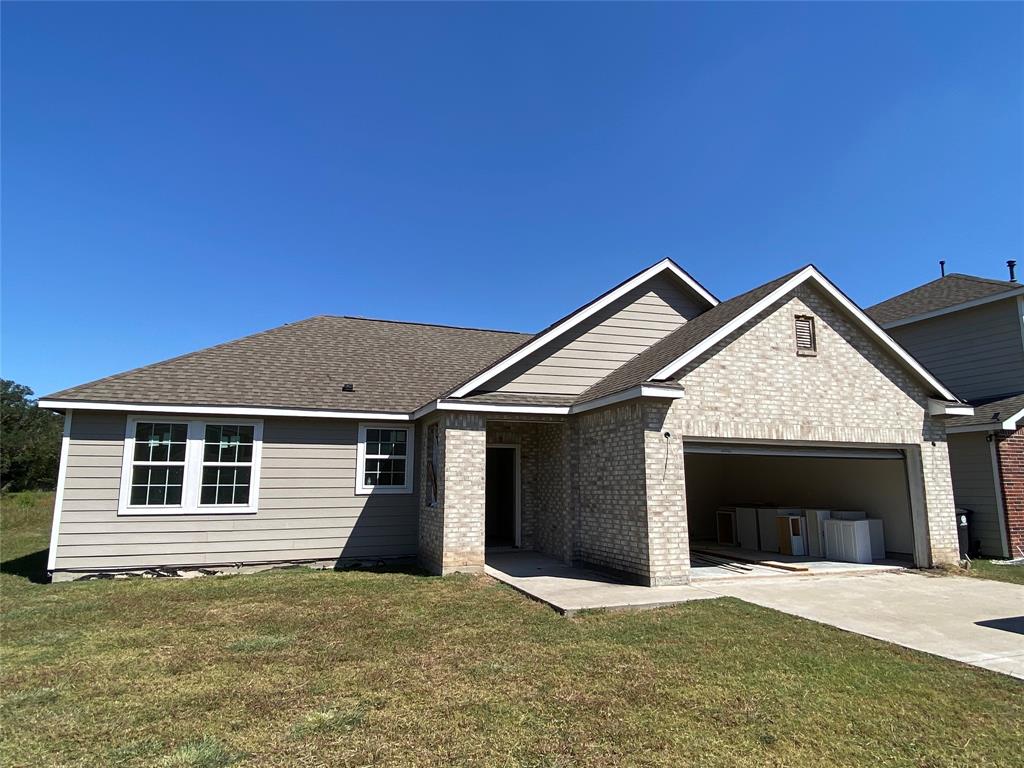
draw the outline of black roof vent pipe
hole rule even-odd
[[[1009,270],[1010,282],[1017,282],[1015,275],[1016,260],[1008,260],[1006,263]]]
[[[945,267],[946,261],[944,260],[940,260],[939,262],[940,268],[940,272],[942,277],[945,277]]]

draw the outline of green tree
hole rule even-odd
[[[61,445],[62,427],[62,418],[52,412],[37,408],[31,388],[6,379],[0,379],[2,390],[0,394],[0,489],[12,491],[34,489],[53,489],[56,483]]]

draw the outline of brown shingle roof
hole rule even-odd
[[[353,411],[408,412],[437,397],[530,338],[529,334],[334,316],[318,316],[54,393],[45,399],[124,402],[138,404],[268,407]],[[354,392],[342,392],[343,383],[353,383]]]
[[[581,403],[637,386],[649,380],[651,376],[723,327],[798,273],[801,268],[721,303],[694,318],[593,385],[578,398],[576,402]]]
[[[1024,392],[1011,396],[980,404],[975,404],[975,413],[970,416],[951,417],[945,421],[946,427],[954,427],[992,425],[993,429],[998,429],[998,425],[1024,409]]]
[[[1020,283],[985,278],[955,273],[940,278],[881,302],[864,311],[876,322],[883,325],[919,315],[955,306],[973,300],[990,297],[998,294],[1020,288]]]

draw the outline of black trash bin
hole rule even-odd
[[[971,545],[971,520],[974,511],[960,507],[956,511],[956,519],[959,542],[960,560],[966,559],[974,554]]]

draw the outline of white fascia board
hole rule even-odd
[[[73,411],[68,409],[65,414],[58,473],[51,533],[47,562],[47,571],[52,573],[55,569],[56,558],[64,499],[65,491]]]
[[[661,387],[654,385],[641,385],[589,401],[572,406],[571,413],[579,413],[599,408],[619,402],[642,397],[668,399],[677,399],[684,396],[683,390],[676,388]]]
[[[487,404],[482,403],[438,401],[435,410],[492,413],[510,413],[533,414],[566,415],[570,412],[570,406],[522,405]],[[430,411],[421,409],[425,413]],[[415,413],[420,414],[420,410]]]
[[[953,402],[960,402],[956,396],[944,386],[813,266],[808,266],[699,344],[651,376],[651,381],[663,381],[671,378],[684,366],[698,357],[775,302],[808,280],[813,281],[827,293],[872,335],[944,398]]]
[[[377,420],[390,421],[411,421],[411,415],[406,413],[343,411],[257,407],[168,405],[106,402],[93,402],[45,399],[37,401],[37,407],[59,410],[69,409],[78,410],[121,411],[140,413],[171,413],[225,416],[266,416]]]
[[[983,297],[940,309],[927,312],[883,324],[879,327],[887,330],[898,327],[973,308],[994,302],[1016,297],[1024,296],[1024,286],[1017,289],[1009,289],[1005,292]]]
[[[662,387],[654,385],[641,385],[586,402],[569,406],[485,404],[461,401],[441,400],[432,402],[416,410],[411,416],[415,420],[434,411],[453,411],[487,413],[500,413],[546,415],[567,415],[583,412],[619,402],[642,397],[668,399],[677,399],[684,396],[684,391],[678,388]]]
[[[966,405],[960,402],[950,402],[929,398],[928,401],[928,413],[932,416],[969,416],[974,415],[974,409],[971,405]]]
[[[1024,409],[1023,409],[1002,422],[1002,429],[1007,430],[1016,430],[1021,420],[1024,419]]]
[[[451,393],[450,397],[454,398],[463,397],[477,389],[488,381],[592,316],[630,291],[664,271],[669,271],[685,283],[713,307],[718,304],[718,300],[671,260],[666,258],[640,273],[596,301],[574,313],[548,331],[534,339],[514,353],[476,376]]]
[[[493,413],[509,413],[543,415],[566,415],[570,413],[570,406],[522,405],[489,404],[458,401],[436,400],[423,406],[412,413],[411,418],[416,420],[435,411],[451,411]]]

